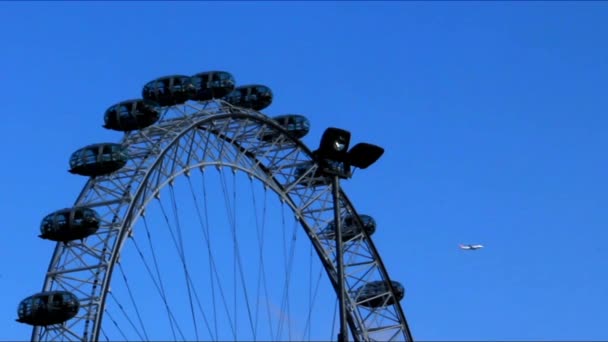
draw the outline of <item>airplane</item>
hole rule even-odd
[[[460,249],[467,250],[475,250],[483,248],[484,246],[480,244],[471,244],[465,245],[461,244],[459,245]]]

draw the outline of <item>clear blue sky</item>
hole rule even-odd
[[[119,135],[101,128],[103,111],[116,101],[140,96],[141,85],[158,76],[218,69],[232,72],[238,83],[263,83],[272,87],[276,99],[266,113],[300,112],[311,118],[312,132],[304,141],[314,147],[325,126],[351,129],[355,141],[371,141],[387,148],[384,158],[343,186],[360,212],[372,213],[379,225],[374,240],[392,277],[405,285],[407,294],[402,304],[417,340],[607,339],[608,303],[608,212],[608,156],[608,44],[608,4],[604,2],[490,2],[486,3],[430,2],[184,3],[1,2],[0,7],[0,84],[3,118],[0,206],[4,236],[0,241],[1,278],[0,340],[29,340],[30,328],[15,322],[17,302],[40,289],[53,245],[36,237],[42,216],[72,204],[86,180],[67,173],[69,153],[84,145],[101,141],[118,141]],[[484,243],[487,249],[474,253],[460,252],[458,243]]]

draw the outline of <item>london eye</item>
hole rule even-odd
[[[270,87],[260,84],[237,86],[234,76],[224,71],[208,71],[189,76],[173,75],[152,80],[144,85],[141,98],[120,101],[106,109],[102,127],[123,134],[119,142],[88,142],[69,156],[69,172],[87,180],[74,205],[50,212],[41,219],[39,237],[55,244],[41,290],[19,302],[17,321],[32,326],[31,341],[198,340],[334,340],[340,327],[339,308],[343,308],[349,339],[357,341],[413,341],[401,304],[406,292],[402,283],[391,279],[371,238],[385,227],[377,225],[372,213],[359,214],[349,198],[330,177],[316,154],[300,140],[312,129],[306,115],[289,113],[270,117],[263,112],[274,100]]]

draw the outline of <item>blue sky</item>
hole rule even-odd
[[[0,308],[1,340],[29,340],[30,328],[15,322],[17,302],[40,289],[53,246],[37,238],[39,222],[46,213],[72,204],[86,180],[67,173],[69,153],[86,144],[102,141],[117,141],[121,135],[101,128],[104,109],[121,100],[140,96],[142,84],[162,75],[220,69],[230,71],[240,83],[264,83],[272,88],[276,98],[266,114],[303,113],[311,119],[312,133],[303,140],[314,148],[324,128],[331,126],[351,129],[354,141],[369,141],[386,147],[385,156],[373,167],[343,185],[359,211],[372,214],[379,224],[374,240],[392,277],[405,285],[406,297],[402,303],[416,340],[512,340],[549,339],[608,340],[604,325],[608,318],[607,238],[608,148],[608,62],[608,5],[603,2],[352,2],[219,2],[215,3],[115,2],[4,2],[0,4],[1,69],[4,134],[0,135],[4,164],[0,170],[2,226],[0,284],[4,303]],[[484,243],[487,248],[474,254],[457,250],[458,243]]]

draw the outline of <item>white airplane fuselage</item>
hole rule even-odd
[[[473,244],[466,245],[462,245],[461,243],[460,247],[461,249],[466,250],[477,250],[483,248],[484,246],[480,244],[476,244],[472,245]]]

